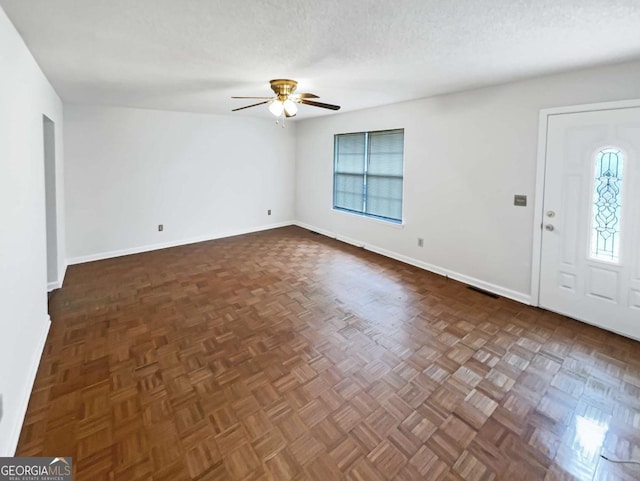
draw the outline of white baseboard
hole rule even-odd
[[[67,265],[72,265],[162,249],[234,236],[292,225],[296,225],[300,227],[379,254],[464,283],[531,306],[531,295],[516,291],[438,266],[373,245],[360,240],[347,237],[299,221],[286,221],[277,223],[233,231],[229,231],[164,243],[143,246],[71,258],[67,260]]]
[[[529,294],[519,292],[478,279],[435,265],[410,257],[355,239],[338,235],[329,231],[301,222],[295,222],[298,226],[338,240],[402,262],[464,283],[528,305],[531,305],[531,298]]]
[[[67,264],[72,265],[101,260],[145,252],[202,242],[228,237],[240,235],[287,226],[296,224],[293,220],[244,229],[221,232],[163,243],[148,245],[125,249],[82,256],[67,259]]]
[[[58,280],[53,282],[49,282],[47,285],[47,292],[50,292],[57,289],[61,288],[63,285],[64,280],[66,273],[66,272],[68,265],[65,263],[63,266],[62,272]]]
[[[18,415],[13,421],[13,427],[9,431],[9,437],[6,445],[9,449],[7,453],[1,455],[6,456],[14,456],[17,446],[24,421],[29,402],[32,392],[34,383],[50,327],[51,322],[49,316],[47,315],[40,334],[37,339],[33,339],[34,352],[32,361],[27,372],[27,376],[23,394],[18,409]]]

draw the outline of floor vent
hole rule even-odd
[[[500,296],[491,292],[478,288],[474,286],[467,286],[468,289],[472,290],[488,297],[490,297],[494,299],[498,299]]]

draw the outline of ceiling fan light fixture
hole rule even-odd
[[[294,101],[290,99],[286,99],[283,103],[283,107],[288,116],[295,116],[298,110],[297,106]]]
[[[278,117],[282,114],[284,109],[284,105],[282,101],[278,100],[274,100],[269,106],[269,110],[274,116]]]
[[[275,95],[271,97],[231,97],[235,99],[254,99],[262,101],[253,104],[233,109],[232,111],[236,111],[267,104],[270,112],[277,118],[282,117],[282,125],[284,125],[284,118],[292,117],[296,115],[298,111],[298,104],[304,104],[310,106],[333,110],[339,110],[340,106],[320,102],[310,99],[318,99],[319,97],[312,93],[294,93],[297,86],[297,81],[289,79],[272,79],[269,84]],[[280,123],[279,119],[276,123]]]

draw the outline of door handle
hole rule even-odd
[[[546,224],[545,227],[546,230],[548,231],[552,231],[554,230],[554,226],[550,224]]]

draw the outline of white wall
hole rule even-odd
[[[250,231],[290,223],[294,218],[294,171],[295,125],[290,122],[284,130],[269,120],[248,118],[241,115],[211,115],[110,107],[65,105],[65,187],[69,262],[73,263]],[[164,224],[164,232],[158,232],[157,224]]]
[[[0,341],[0,393],[3,397],[4,414],[0,424],[0,456],[10,456],[14,453],[49,324],[47,309],[47,276],[43,120],[43,114],[56,123],[57,192],[63,193],[62,174],[62,103],[44,76],[13,26],[0,7]],[[63,201],[58,195],[58,273],[64,273]]]
[[[534,200],[539,110],[545,108],[596,102],[640,98],[640,62],[545,77],[493,87],[299,122],[296,147],[297,177],[296,218],[302,225],[343,239],[525,302],[530,300]],[[332,210],[333,135],[338,133],[388,129],[405,128],[405,167],[404,224],[402,228],[374,220]],[[528,207],[514,207],[513,194],[528,195]],[[424,237],[424,249],[417,246],[417,237]]]

